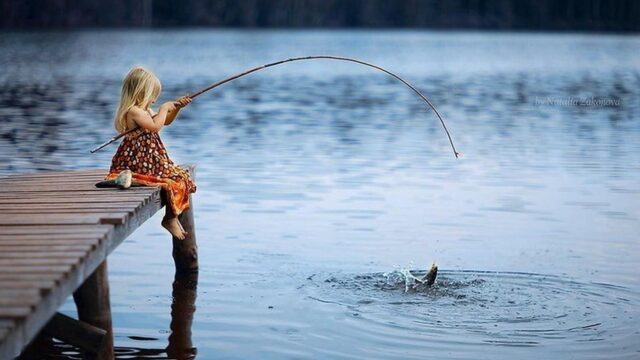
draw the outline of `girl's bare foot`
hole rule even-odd
[[[178,218],[178,221],[177,222],[180,227],[180,228],[185,234],[185,236],[189,234],[188,233],[184,228],[180,222]]]
[[[162,220],[161,225],[165,228],[176,238],[180,240],[184,240],[187,234],[182,228],[177,218],[178,217],[166,217]]]

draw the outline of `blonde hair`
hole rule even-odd
[[[121,133],[127,130],[126,113],[134,106],[138,106],[144,109],[148,108],[151,104],[159,95],[161,91],[161,84],[158,78],[150,71],[142,67],[135,67],[130,70],[123,80],[119,105],[115,117],[114,124],[117,131]]]

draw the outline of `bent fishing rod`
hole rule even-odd
[[[204,93],[231,81],[258,71],[274,66],[296,61],[322,59],[345,61],[359,64],[373,68],[383,72],[401,82],[408,87],[424,101],[428,104],[429,108],[436,114],[446,134],[456,159],[460,156],[455,147],[449,131],[442,117],[430,100],[425,96],[416,88],[407,81],[394,73],[377,65],[373,64],[357,59],[339,56],[322,55],[312,56],[296,57],[278,61],[255,67],[227,78],[219,81],[196,92],[189,96],[193,99]],[[133,128],[121,133],[95,148],[89,152],[94,153],[107,146],[137,129],[138,127]]]

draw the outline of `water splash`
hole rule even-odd
[[[429,271],[421,270],[414,270],[414,265],[412,261],[408,266],[397,266],[395,270],[383,273],[383,275],[386,279],[386,287],[394,288],[403,285],[405,293],[412,292],[426,292],[434,284],[437,271],[437,267],[434,261]]]

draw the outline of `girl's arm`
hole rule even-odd
[[[176,112],[176,105],[172,102],[168,102],[161,105],[157,114],[153,117],[146,111],[138,107],[132,107],[127,113],[127,119],[133,122],[142,128],[155,132],[158,132],[165,125],[167,117],[170,112]]]
[[[169,112],[165,121],[165,126],[170,124],[174,121],[178,114],[179,110],[187,105],[192,101],[191,97],[187,96],[183,96],[174,102],[174,104],[176,108],[174,111]]]
[[[167,117],[165,121],[165,126],[169,125],[174,121],[177,116],[178,112],[179,112],[180,108],[176,107],[177,108],[173,111],[167,114]]]

